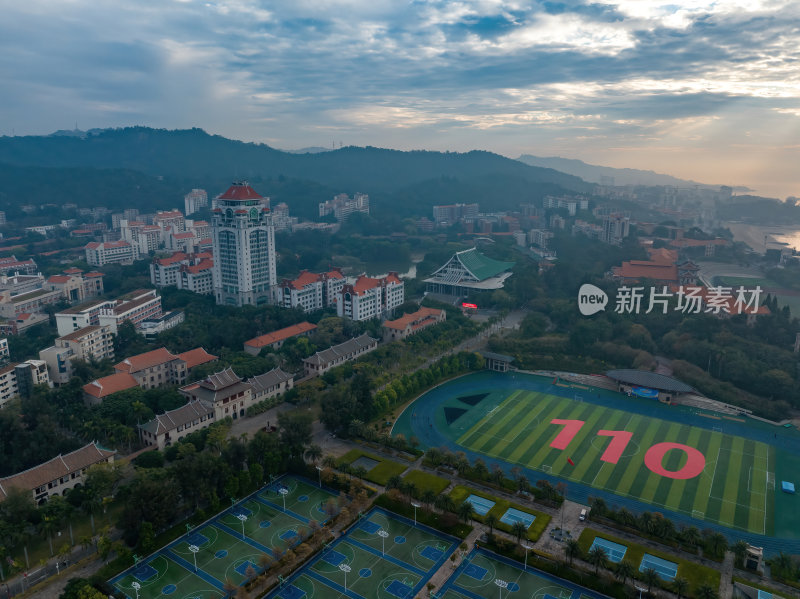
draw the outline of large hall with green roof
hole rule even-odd
[[[503,288],[505,280],[512,275],[511,270],[515,263],[495,260],[480,253],[475,247],[456,253],[441,267],[425,280],[428,292],[442,295],[465,296],[475,292],[486,291],[492,291]]]

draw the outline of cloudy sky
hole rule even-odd
[[[0,2],[0,135],[44,134],[61,129],[143,125],[168,128],[202,127],[211,133],[288,148],[337,144],[446,150],[488,149],[514,158],[523,153],[578,158],[595,164],[648,169],[705,182],[746,185],[775,198],[800,194],[800,2],[792,0],[604,0],[581,2],[490,0],[224,0],[204,2],[168,0],[7,0]]]

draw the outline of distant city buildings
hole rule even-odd
[[[236,306],[265,304],[271,302],[273,288],[277,283],[274,229],[269,209],[262,204],[262,197],[245,182],[238,182],[231,185],[227,191],[216,199],[212,217],[213,263],[212,271],[214,292],[217,303]]]
[[[476,202],[471,204],[433,205],[433,220],[436,226],[442,227],[446,226],[450,226],[462,220],[473,220],[477,218],[479,214],[479,206]]]
[[[331,200],[319,204],[319,216],[322,217],[333,214],[337,221],[342,222],[346,221],[352,214],[357,213],[369,214],[369,195],[361,193],[355,193],[353,198],[349,198],[347,194],[340,194],[336,196]]]
[[[186,217],[208,206],[208,196],[206,191],[202,189],[194,189],[184,196],[184,210]]]

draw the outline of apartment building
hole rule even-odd
[[[287,308],[300,307],[305,313],[326,308],[332,305],[345,283],[345,278],[339,269],[334,269],[328,272],[318,274],[303,270],[295,280],[285,279],[281,282],[278,293],[277,303]]]
[[[113,359],[114,355],[113,335],[109,326],[91,325],[55,339],[54,345],[39,352],[40,359],[46,363],[49,375],[52,382],[60,385],[68,382],[73,374],[73,362],[78,359],[83,361]]]
[[[89,242],[85,247],[86,262],[97,267],[115,263],[124,264],[132,264],[139,257],[138,247],[125,240],[118,241],[96,242]]]
[[[30,396],[34,385],[43,384],[51,385],[46,365],[42,360],[28,360],[21,363],[12,363],[0,368],[0,410],[9,402],[21,395],[26,397]]]
[[[333,214],[337,221],[341,222],[345,221],[353,214],[358,213],[369,214],[369,195],[361,193],[355,193],[352,199],[348,195],[343,193],[337,195],[331,200],[319,204],[319,216],[322,217]]]
[[[380,279],[372,278],[362,275],[352,284],[345,283],[336,296],[337,315],[343,317],[358,321],[381,318],[388,314],[391,314],[392,310],[404,302],[404,283],[395,272],[390,272],[387,276]]]

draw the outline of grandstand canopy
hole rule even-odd
[[[674,378],[667,376],[647,371],[630,369],[623,369],[621,370],[614,370],[606,372],[606,376],[620,383],[654,389],[661,391],[675,393],[690,393],[695,391],[692,387]]]
[[[441,267],[429,278],[424,280],[428,283],[428,291],[453,295],[465,295],[472,291],[490,291],[502,288],[505,279],[511,276],[511,269],[515,263],[495,260],[482,254],[475,248],[455,253],[446,264]]]

